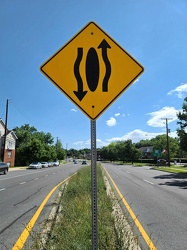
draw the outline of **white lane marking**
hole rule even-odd
[[[145,179],[143,179],[144,181],[152,185],[153,185],[155,184]]]
[[[2,188],[1,190],[0,188],[0,191],[6,190],[4,189],[6,188]]]
[[[55,174],[54,172],[53,174]]]
[[[23,174],[19,175],[10,177],[2,179],[0,179],[0,180],[4,180],[11,179],[23,176],[32,174],[36,174],[38,172],[34,172],[32,173]],[[44,172],[42,171],[37,171],[40,172]]]
[[[48,175],[45,175],[45,177],[48,177]]]
[[[23,182],[21,183],[19,184],[21,185],[26,183],[27,182]]]
[[[126,173],[130,174],[130,172],[126,171]]]
[[[33,180],[38,180],[40,178],[36,178]]]

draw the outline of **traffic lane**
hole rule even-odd
[[[71,164],[66,164],[68,165],[64,165],[56,167],[39,169],[34,169],[16,170],[12,170],[6,175],[0,175],[0,189],[4,188],[8,188],[13,187],[20,184],[21,182],[26,181],[33,180],[33,178],[41,178],[41,176],[45,177],[48,173],[49,175],[59,170],[60,171],[65,171],[73,169],[73,171],[79,168],[78,166],[79,165],[75,166]],[[24,177],[25,175],[25,179]]]
[[[187,174],[183,174],[169,173],[152,169],[152,168],[147,166],[141,167],[134,167],[127,165],[116,165],[116,168],[118,168],[132,175],[135,173],[135,176],[137,176],[150,184],[154,185],[155,184],[160,185],[162,189],[163,189],[167,192],[171,193],[173,192],[179,195],[183,198],[187,199],[187,192],[185,192],[185,191],[187,187]]]
[[[70,165],[65,167],[61,168],[60,167],[52,169],[51,171],[39,171],[36,179],[36,175],[32,175],[17,176],[13,179],[8,179],[14,182],[13,186],[10,182],[10,188],[5,189],[4,191],[0,192],[0,201],[1,199],[0,208],[0,222],[1,220],[0,229],[0,242],[5,244],[9,249],[17,239],[23,230],[25,225],[26,225],[36,211],[38,207],[44,199],[51,189],[64,179],[66,179],[68,176],[77,171],[81,166],[71,167]],[[55,193],[42,212],[40,218],[40,222],[43,221],[41,218],[46,219],[49,212],[51,208],[53,201]],[[33,177],[31,181],[31,176]]]
[[[157,183],[153,184],[144,181],[144,175],[140,174],[141,169],[140,168],[133,168],[133,174],[131,174],[130,167],[127,167],[127,172],[120,168],[116,165],[108,164],[104,164],[104,165],[116,184],[138,218],[146,232],[151,236],[151,238],[158,249],[184,249],[187,243],[186,234],[186,228],[187,222],[186,215],[186,200],[183,198],[181,202],[181,196],[174,192],[168,192],[159,185]],[[146,175],[146,178],[153,175],[151,174]],[[137,169],[137,176],[136,173],[136,169]]]

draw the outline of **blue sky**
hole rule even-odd
[[[144,72],[97,120],[97,147],[108,145],[111,141],[132,139],[133,143],[145,139],[150,139],[160,134],[165,134],[166,126],[162,118],[173,118],[169,121],[170,136],[176,136],[177,122],[176,113],[181,110],[183,101],[187,94],[187,14],[187,0],[129,0],[103,1],[47,0],[30,0],[4,1],[0,0],[0,32],[1,36],[0,43],[0,118],[5,119],[6,100],[9,98],[8,129],[27,124],[36,127],[38,131],[50,132],[55,139],[59,137],[64,147],[78,149],[90,147],[90,119],[52,83],[40,71],[40,66],[47,60],[88,23],[92,21],[99,25],[112,38],[144,67]]]

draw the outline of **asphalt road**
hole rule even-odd
[[[76,164],[70,163],[69,164],[57,167],[48,168],[35,170],[20,170],[15,171],[13,170],[9,171],[7,175],[0,174],[0,249],[2,250],[6,249],[10,250],[13,246],[22,232],[24,228],[30,220],[35,213],[37,209],[47,195],[52,189],[52,188],[75,172],[82,167],[81,163]],[[48,216],[52,208],[53,203],[58,191],[57,189],[49,200],[44,208],[41,213],[33,230],[38,230],[35,228],[41,228],[42,223]]]
[[[134,212],[141,224],[158,250],[183,250],[187,249],[187,175],[174,174],[153,170],[148,167],[133,167],[125,165],[105,164],[103,162],[102,166],[104,166],[122,194]],[[149,249],[140,234],[139,230],[134,225],[134,231],[138,236],[142,249]]]

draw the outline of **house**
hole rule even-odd
[[[9,166],[14,166],[15,162],[15,155],[16,139],[18,139],[16,135],[13,130],[11,131],[7,129],[6,138],[6,143],[5,140],[5,123],[0,118],[0,161],[1,161],[5,162],[9,164]],[[4,145],[5,142],[5,147]]]
[[[152,158],[153,146],[145,146],[147,147],[142,147],[138,149],[142,152],[141,153],[142,157],[140,158],[144,158],[148,159]]]

